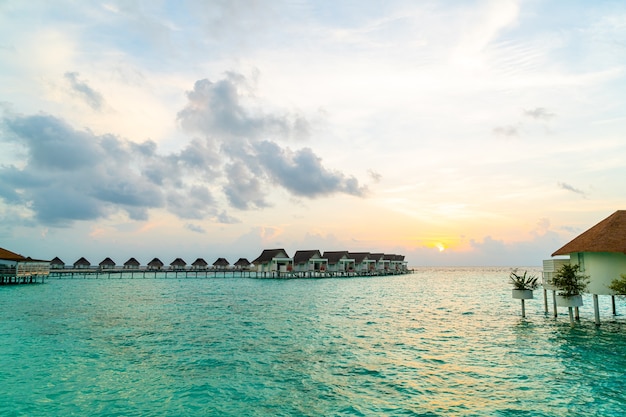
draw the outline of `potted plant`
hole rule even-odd
[[[533,299],[533,292],[538,286],[538,278],[533,275],[528,276],[526,271],[524,271],[523,275],[519,275],[516,268],[510,273],[510,283],[513,285],[512,296],[515,299]]]
[[[583,305],[582,294],[586,288],[589,281],[589,276],[579,274],[580,266],[576,264],[574,265],[565,264],[556,272],[552,280],[552,284],[557,288],[557,295],[556,300],[558,306],[567,307],[579,307]]]
[[[525,299],[533,299],[533,290],[537,288],[538,284],[538,278],[532,275],[528,276],[525,270],[522,276],[518,274],[517,269],[514,269],[510,274],[510,282],[513,286],[512,295],[513,299],[520,299],[521,301],[522,317],[525,317]]]
[[[608,287],[609,289],[613,291],[615,295],[622,297],[626,297],[626,274],[621,274],[619,279],[614,279]]]

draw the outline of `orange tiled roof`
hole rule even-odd
[[[565,255],[576,252],[609,252],[626,253],[626,210],[619,210],[586,231],[553,253],[552,256],[561,255]]]
[[[0,259],[14,261],[23,261],[27,259],[23,256],[5,249],[4,248],[0,248]]]

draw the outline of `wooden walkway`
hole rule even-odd
[[[45,279],[48,275],[27,275],[5,274],[0,274],[0,285],[10,285],[27,284],[31,284],[44,283]]]
[[[161,270],[145,269],[50,269],[49,278],[66,279],[190,279],[213,278],[247,278],[270,279],[304,279],[327,278],[341,278],[377,276],[402,275],[412,273],[412,270],[398,271],[382,271],[366,273],[354,272],[323,272],[315,271],[299,272],[295,271],[287,272],[261,272],[249,270],[217,269],[195,270],[175,270],[165,269]]]

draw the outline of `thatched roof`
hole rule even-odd
[[[248,258],[239,258],[239,260],[233,265],[240,267],[246,267],[250,265],[251,263],[246,259]]]
[[[262,263],[269,262],[273,259],[278,257],[283,258],[289,258],[289,257],[284,249],[265,249],[260,256],[252,262],[257,265]],[[285,256],[279,256],[283,254]]]
[[[205,267],[209,264],[202,258],[197,258],[192,264],[192,266],[201,267]]]
[[[323,253],[323,258],[327,259],[329,264],[334,264],[338,263],[341,259],[351,259],[349,255],[348,251],[327,251]]]
[[[2,248],[0,248],[0,259],[4,260],[15,261],[24,261],[27,259],[23,256],[18,254]]]
[[[139,260],[138,262],[134,257],[132,257],[124,263],[124,266],[140,266]]]
[[[185,261],[181,258],[177,258],[169,264],[171,265],[169,266],[174,266],[183,267],[187,265]]]
[[[90,266],[91,264],[86,258],[82,257],[72,264],[75,266]]]
[[[65,266],[65,262],[60,259],[59,257],[56,257],[51,260],[51,265],[56,265]]]
[[[297,264],[308,262],[309,260],[317,255],[317,258],[321,258],[321,254],[319,250],[298,250],[294,255],[294,263]]]
[[[99,263],[99,266],[115,266],[115,262],[109,257],[108,257]]]
[[[378,262],[383,260],[385,255],[383,254],[385,253],[370,253],[369,259],[375,260]]]
[[[147,266],[157,266],[162,267],[164,265],[162,261],[160,259],[156,258],[155,258],[147,264],[149,265]]]
[[[355,263],[359,264],[366,260],[370,260],[370,255],[372,255],[368,252],[349,252],[349,254],[348,254],[351,258],[355,260]]]
[[[224,258],[221,257],[217,259],[212,265],[216,267],[226,267],[230,265],[230,263]]]
[[[601,252],[626,253],[626,210],[619,210],[586,231],[553,253],[552,256],[563,255],[578,252]]]

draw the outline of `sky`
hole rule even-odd
[[[179,256],[189,263],[200,257],[211,263],[220,256],[234,263],[240,256],[254,260],[263,249],[283,248],[291,255],[298,250],[385,252],[404,255],[409,266],[537,266],[568,241],[626,205],[626,4],[622,1],[530,0],[346,1],[284,0],[38,1],[0,0],[0,247],[41,260],[57,256],[70,265],[82,255],[95,265],[108,256],[120,265],[133,256],[143,264],[158,256],[166,265]]]

